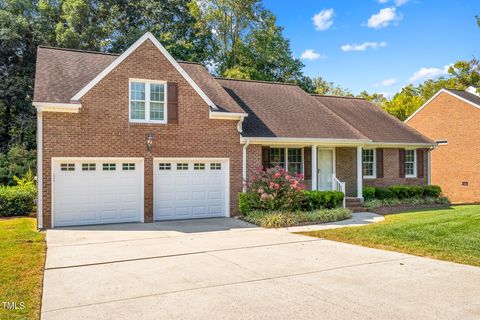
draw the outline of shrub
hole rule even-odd
[[[439,204],[450,205],[448,198],[442,197],[437,198],[431,197],[422,198],[416,197],[411,198],[399,199],[394,198],[388,199],[376,199],[365,201],[365,207],[369,209],[374,209],[380,207],[391,207],[403,205],[411,205],[415,206],[422,205],[430,205]]]
[[[304,202],[302,205],[302,209],[305,210],[330,209],[336,208],[342,203],[344,195],[342,192],[336,191],[313,191],[309,190],[304,192]]]
[[[20,186],[4,186],[0,188],[0,216],[27,215],[34,211],[35,205],[34,201],[36,194],[35,188],[27,186],[26,187]]]
[[[364,187],[363,190],[363,196],[365,200],[370,200],[375,198],[375,187]]]
[[[429,186],[424,186],[423,188],[425,198],[426,197],[440,198],[442,191],[440,186],[435,185],[431,185]]]
[[[250,211],[254,210],[255,206],[255,199],[252,195],[251,193],[239,193],[238,196],[238,204],[240,213],[244,215],[248,214]]]
[[[304,176],[300,174],[293,175],[289,174],[285,169],[278,167],[268,169],[264,171],[260,170],[251,178],[247,188],[247,196],[245,196],[248,200],[249,205],[244,210],[258,209],[263,210],[279,210],[294,211],[300,209],[304,195],[302,191],[306,187],[301,182]]]
[[[389,199],[394,198],[394,195],[392,191],[388,188],[377,187],[376,189],[375,187],[375,198],[378,199],[382,200],[385,199]]]

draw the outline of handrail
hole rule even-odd
[[[340,181],[335,175],[334,173],[333,175],[332,181],[333,183],[333,188],[335,191],[339,191],[343,193],[344,194],[342,206],[344,209],[346,206],[346,197],[345,182]]]

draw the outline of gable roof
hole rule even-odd
[[[70,103],[73,95],[86,85],[105,68],[118,58],[118,55],[87,51],[74,50],[40,46],[37,51],[37,58],[35,78],[34,97],[34,102],[65,103]]]
[[[360,98],[340,97],[331,96],[313,95],[313,97],[323,105],[346,121],[367,137],[374,142],[392,144],[432,144],[435,143],[431,140],[386,112],[379,107],[372,103]]]
[[[318,104],[316,100],[296,85],[292,84],[217,78],[217,80],[231,96],[249,115],[243,122],[243,137],[250,137],[330,139],[368,140],[368,138],[323,105]]]
[[[407,123],[407,122],[411,119],[424,108],[440,94],[443,92],[451,95],[475,107],[480,108],[480,97],[472,93],[465,91],[453,89],[448,89],[444,88],[439,91],[419,108],[403,122]]]
[[[244,111],[232,98],[224,89],[211,75],[204,66],[198,63],[186,62],[181,61],[179,63],[181,66],[215,104],[218,109],[214,111],[237,113],[244,113]]]

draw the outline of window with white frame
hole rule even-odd
[[[130,122],[143,122],[166,123],[167,106],[166,101],[166,82],[143,80],[130,80]]]
[[[416,177],[416,150],[405,150],[405,173],[406,177]]]
[[[303,152],[302,148],[288,148],[270,147],[270,166],[272,167],[279,166],[286,169],[290,174],[299,173],[303,173]]]
[[[366,178],[375,178],[376,174],[376,159],[375,150],[373,149],[363,149],[362,152],[362,167],[363,177]]]

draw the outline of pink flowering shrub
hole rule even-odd
[[[279,166],[265,170],[259,169],[251,178],[247,186],[247,195],[250,200],[252,209],[267,210],[297,210],[301,208],[302,201],[304,196],[302,191],[306,188],[301,182],[305,179],[302,174],[298,174],[292,175]]]

